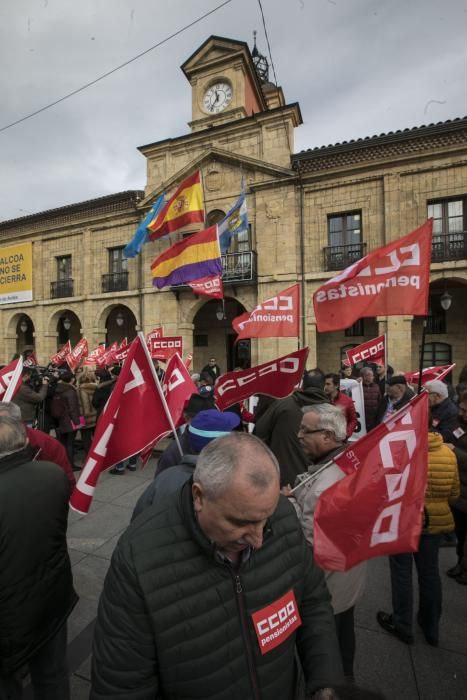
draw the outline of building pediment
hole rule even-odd
[[[199,169],[204,173],[206,170],[206,178],[205,187],[209,189],[209,176],[213,171],[210,166],[220,166],[224,165],[236,168],[248,179],[258,176],[263,180],[265,175],[267,180],[283,179],[295,179],[296,173],[291,169],[285,168],[246,156],[237,154],[218,148],[209,148],[206,152],[194,159],[170,178],[148,194],[139,204],[139,209],[145,209],[152,205],[158,196],[164,192],[173,192],[179,184],[195,170]]]

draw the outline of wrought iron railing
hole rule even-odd
[[[439,262],[453,260],[463,260],[467,259],[467,232],[457,232],[459,233],[441,234],[433,234],[432,243],[432,262]]]
[[[228,253],[222,255],[223,275],[222,277],[224,284],[239,282],[255,281],[257,277],[257,259],[255,251],[246,251],[248,252]]]
[[[128,291],[128,272],[126,271],[124,272],[114,273],[102,275],[102,292],[109,292]]]
[[[70,297],[74,296],[74,290],[73,279],[64,279],[51,282],[50,293],[51,298],[57,298]]]
[[[363,257],[366,253],[366,243],[361,242],[356,244],[337,246],[329,246],[324,248],[324,266],[326,271],[339,270],[343,269],[347,267]]]

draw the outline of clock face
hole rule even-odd
[[[219,82],[216,83],[206,90],[203,101],[203,104],[205,111],[212,114],[221,112],[230,104],[233,95],[231,86],[226,82]]]

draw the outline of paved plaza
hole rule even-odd
[[[444,576],[444,572],[455,560],[454,548],[441,548],[441,566],[444,595],[444,606],[439,649],[428,646],[419,630],[415,630],[416,640],[413,647],[406,646],[380,629],[375,619],[376,611],[382,609],[390,611],[389,569],[386,558],[370,561],[368,580],[365,596],[357,607],[357,646],[356,677],[360,685],[383,692],[388,700],[466,700],[467,692],[467,588]],[[124,476],[101,475],[90,512],[86,517],[70,511],[68,537],[75,587],[81,599],[69,620],[69,656],[72,675],[72,700],[88,700],[90,686],[90,657],[93,629],[99,597],[112,553],[120,535],[129,522],[134,504],[153,476],[157,459],[152,459],[144,471],[126,472]],[[25,698],[31,697],[28,691]]]

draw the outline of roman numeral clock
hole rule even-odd
[[[220,81],[215,83],[206,89],[204,94],[203,101],[204,110],[210,114],[215,114],[223,111],[229,106],[232,100],[233,93],[231,85],[225,81]]]

